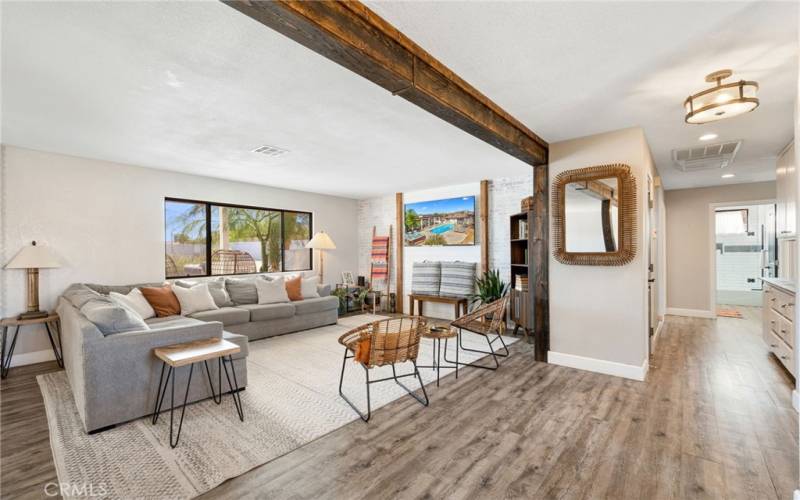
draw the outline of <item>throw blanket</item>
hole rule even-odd
[[[372,265],[370,279],[371,281],[380,280],[386,280],[388,277],[389,236],[375,236],[372,240],[372,251],[371,255]]]

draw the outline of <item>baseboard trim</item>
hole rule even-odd
[[[557,365],[605,374],[631,379],[639,381],[644,381],[649,367],[649,359],[645,359],[644,363],[640,366],[630,365],[598,359],[557,352],[552,350],[548,352],[548,362]]]
[[[710,319],[714,319],[717,315],[711,311],[703,310],[692,309],[676,308],[667,308],[666,314],[670,315],[690,317],[694,317]]]
[[[28,365],[55,360],[54,352],[49,349],[47,350],[36,351],[24,353],[14,353],[11,362],[11,367]]]
[[[792,391],[792,402],[793,406],[796,411],[800,412],[800,393],[798,393],[797,389],[796,389]]]

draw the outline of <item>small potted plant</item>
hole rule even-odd
[[[340,315],[347,313],[347,288],[337,288],[330,293],[339,299],[339,306],[338,310]]]
[[[495,269],[484,272],[482,276],[475,278],[475,287],[477,292],[469,295],[468,299],[471,311],[482,305],[491,303],[501,298],[507,294],[511,286],[506,283],[500,278],[499,271]]]

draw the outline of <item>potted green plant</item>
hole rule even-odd
[[[477,292],[469,295],[468,298],[471,310],[499,299],[506,295],[510,289],[510,285],[504,282],[500,277],[499,270],[494,269],[484,272],[482,276],[475,278],[475,287]]]
[[[338,310],[340,315],[347,313],[347,288],[336,288],[331,292],[333,296],[336,296],[339,300],[339,308]]]

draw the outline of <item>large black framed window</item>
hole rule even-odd
[[[313,217],[310,212],[295,211],[172,198],[165,198],[165,276],[169,278],[245,274],[271,272],[312,270],[313,265],[312,250],[304,248],[312,236]]]

